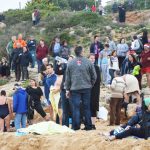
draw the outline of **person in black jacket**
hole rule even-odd
[[[118,5],[119,15],[119,22],[121,23],[125,23],[126,17],[126,11],[124,5],[120,5],[119,7]]]
[[[22,77],[22,81],[27,80],[29,78],[28,75],[28,69],[29,63],[32,63],[32,59],[31,55],[26,47],[23,47],[23,52],[21,53],[20,60],[21,67]]]
[[[99,43],[99,38],[96,34],[94,37],[94,43],[91,44],[90,49],[90,53],[95,54],[95,64],[97,65],[98,64],[99,52],[104,49],[103,45],[100,41]]]
[[[13,50],[12,55],[12,63],[14,67],[15,73],[16,82],[17,81],[19,81],[21,76],[21,71],[20,58],[21,54],[23,50],[22,51],[21,44],[20,43],[16,43],[17,48]]]
[[[91,91],[91,111],[92,127],[94,129],[96,129],[95,124],[96,117],[97,115],[97,111],[99,111],[99,104],[100,88],[100,68],[96,65],[94,65],[96,72],[97,76],[97,79]],[[93,64],[95,63],[95,56],[94,54],[90,54],[89,59]]]

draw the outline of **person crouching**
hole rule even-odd
[[[109,87],[111,91],[110,107],[110,124],[108,125],[120,125],[120,117],[121,107],[123,99],[123,94],[125,86],[125,81],[120,77],[119,76],[120,72],[118,71],[115,72],[115,77],[112,81],[112,83],[113,84],[109,85]]]

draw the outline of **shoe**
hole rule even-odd
[[[95,125],[92,125],[92,130],[96,130],[96,129]]]
[[[91,127],[85,127],[82,129],[80,130],[87,130],[85,131],[93,130],[93,128]]]

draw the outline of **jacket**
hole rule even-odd
[[[12,61],[14,66],[15,65],[20,64],[20,58],[22,57],[20,57],[22,53],[23,49],[22,51],[22,48],[17,49],[19,48],[15,49],[14,49],[11,56],[12,56]]]
[[[36,40],[30,40],[27,42],[27,46],[29,50],[30,51],[36,51]]]
[[[114,98],[123,98],[123,94],[125,87],[125,82],[122,77],[117,77],[112,80],[112,84],[110,85],[111,93],[111,97]]]
[[[124,57],[125,57],[127,52],[129,49],[128,45],[125,43],[123,44],[118,44],[117,47],[117,56]]]
[[[26,41],[25,41],[22,39],[19,40],[19,39],[15,41],[13,45],[14,50],[16,48],[17,48],[16,44],[19,43],[20,43],[22,48],[27,46]]]
[[[70,62],[69,63],[66,70],[66,78],[65,82],[66,90],[74,90],[89,89],[93,87],[96,81],[97,77],[96,72],[94,66],[87,58],[83,57],[77,57],[75,58]]]
[[[27,94],[25,90],[21,88],[17,89],[17,90],[13,95],[13,111],[16,113],[26,113],[27,111]]]
[[[31,54],[27,51],[28,52],[23,53],[25,52],[21,53],[20,60],[20,62],[21,66],[28,67],[30,62],[31,63],[32,63],[32,59]]]
[[[41,60],[47,56],[48,52],[48,48],[45,44],[44,47],[41,47],[39,44],[36,50],[37,59]]]

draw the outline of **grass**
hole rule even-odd
[[[8,80],[4,79],[0,79],[0,86],[4,85],[8,83]]]

